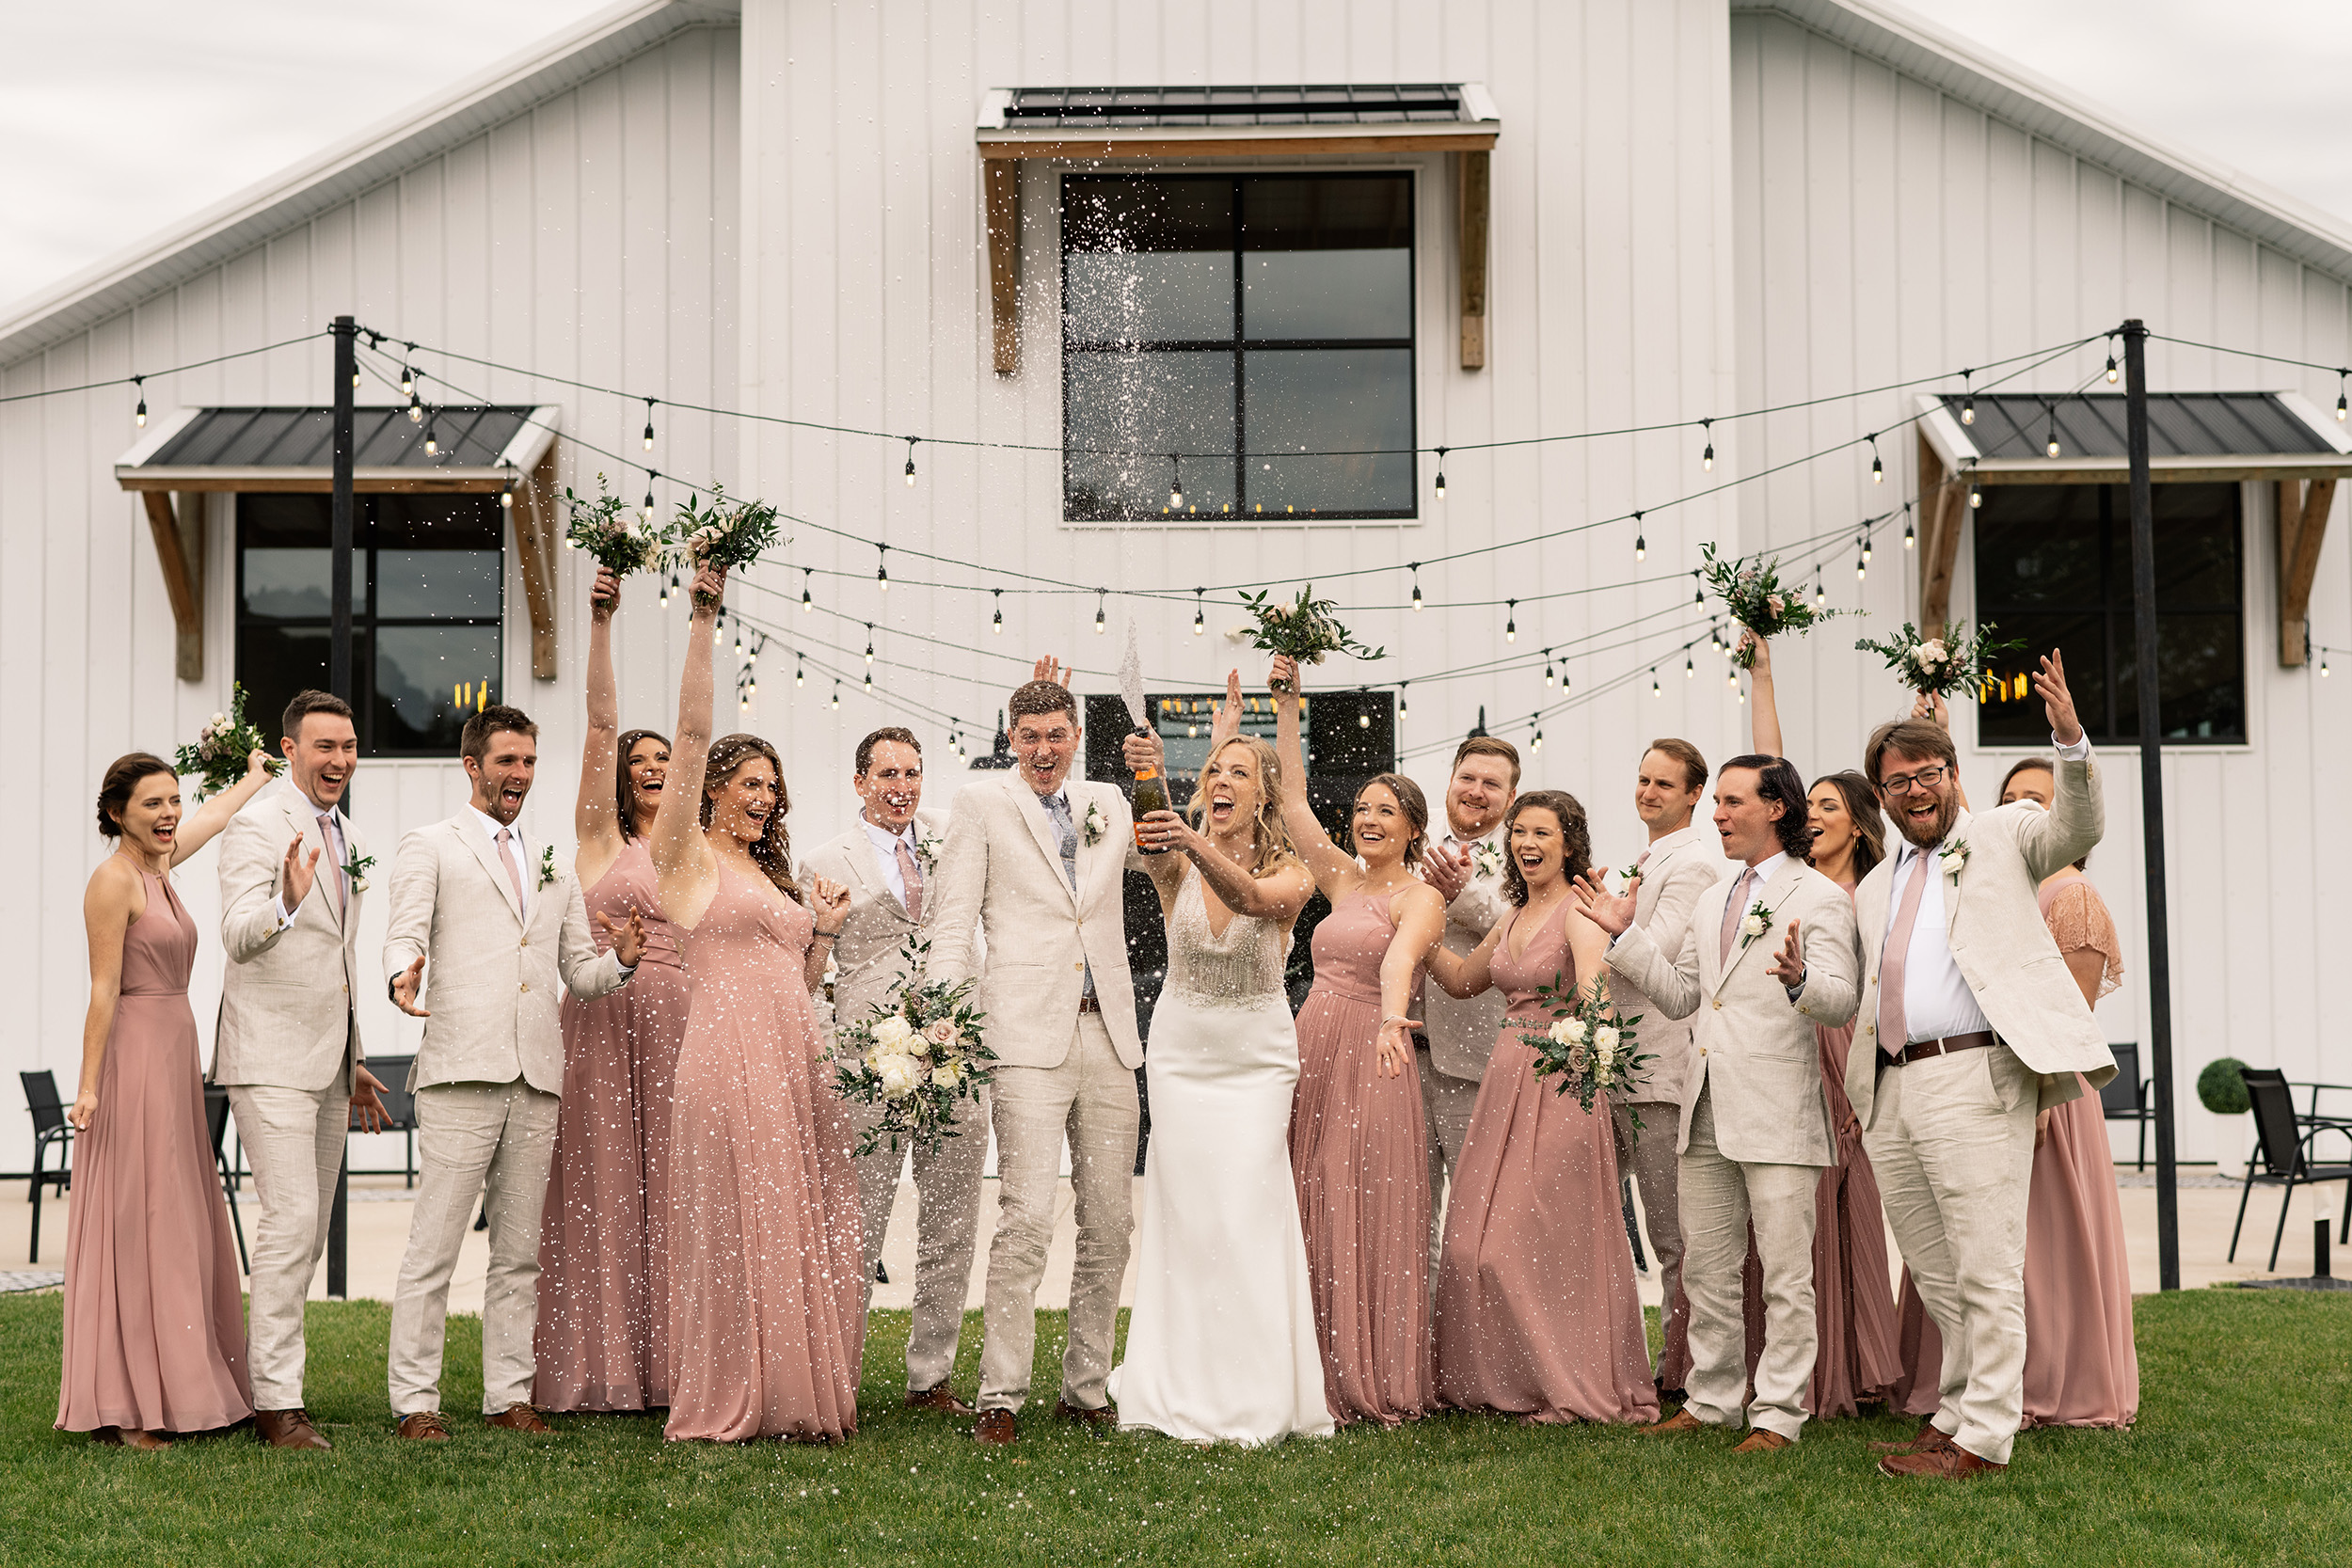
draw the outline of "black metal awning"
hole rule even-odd
[[[1004,126],[1048,128],[1333,125],[1459,122],[1467,118],[1461,84],[1325,84],[1264,86],[1153,86],[1021,87],[1009,88],[1001,109]]]
[[[206,406],[169,415],[116,464],[117,480],[126,489],[187,492],[205,490],[315,490],[331,486],[333,410],[325,406]],[[413,421],[405,406],[367,406],[354,410],[355,485],[361,490],[484,490],[500,488],[536,464],[553,438],[559,410],[553,406],[443,404]]]
[[[2118,391],[1962,393],[1927,394],[1919,399],[1923,433],[1947,469],[1984,483],[2120,483],[2127,464],[2124,393]],[[2157,483],[2331,479],[2352,473],[2352,436],[2296,393],[2271,391],[2149,393],[2148,419],[2153,477]]]

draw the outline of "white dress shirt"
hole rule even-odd
[[[898,857],[898,847],[902,843],[911,854],[918,853],[918,843],[912,821],[904,832],[894,833],[877,825],[861,812],[859,818],[860,824],[875,851],[885,883],[903,908],[907,902],[903,873]]]
[[[487,839],[494,861],[503,852],[497,841],[501,831],[511,835],[509,845],[519,872],[518,884],[521,890],[521,916],[527,922],[529,918],[531,898],[535,891],[537,869],[530,856],[519,822],[504,825],[469,803],[468,809]]]

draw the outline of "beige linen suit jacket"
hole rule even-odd
[[[822,877],[850,890],[850,911],[833,953],[836,968],[834,995],[836,1024],[843,1027],[865,1020],[875,1006],[888,1000],[906,972],[898,958],[905,940],[918,928],[888,884],[875,847],[861,821],[810,853],[803,867],[809,877]],[[914,819],[918,843],[942,834],[941,815],[923,809]],[[926,923],[937,904],[936,865],[924,865]]]
[[[2040,913],[2037,895],[2042,879],[2090,852],[2104,835],[2104,806],[2094,759],[2057,763],[2053,804],[2046,813],[2029,800],[2000,807],[1980,816],[1961,812],[1930,874],[1942,877],[1947,925],[1954,962],[1999,1040],[2041,1078],[2038,1105],[2043,1110],[2080,1097],[2079,1072],[2096,1089],[2118,1071],[2111,1052]],[[1898,858],[1890,854],[1857,888],[1855,901],[1864,983],[1845,1085],[1859,1121],[1867,1128],[1874,1113],[1880,998],[1878,984]]]
[[[1075,892],[1064,873],[1057,831],[1037,797],[1016,770],[967,779],[957,793],[926,919],[932,929],[930,977],[953,983],[976,973],[975,929],[985,939],[987,960],[977,990],[990,1048],[1006,1066],[1053,1068],[1065,1060],[1073,1040],[1085,973],[1090,965],[1102,1018],[1120,1061],[1130,1069],[1142,1065],[1142,1055],[1123,920],[1123,873],[1133,849],[1132,813],[1120,790],[1107,784],[1071,779],[1066,785],[1078,842]],[[1097,842],[1089,845],[1085,823],[1090,804],[1104,826]]]
[[[1671,1019],[1695,1015],[1695,1061],[1683,1085],[1677,1153],[1688,1149],[1693,1104],[1711,1078],[1715,1141],[1724,1158],[1743,1164],[1829,1165],[1834,1156],[1814,1025],[1840,1026],[1854,1015],[1857,993],[1854,910],[1845,891],[1792,856],[1784,860],[1761,892],[1749,892],[1746,903],[1763,902],[1774,914],[1771,929],[1752,938],[1737,934],[1727,961],[1719,960],[1721,922],[1736,878],[1728,878],[1701,894],[1677,956],[1669,958],[1645,928],[1633,926],[1609,949],[1609,967],[1630,979]],[[1804,988],[1794,1005],[1771,969],[1791,919],[1799,921],[1807,974]]]
[[[1650,844],[1636,895],[1635,925],[1645,930],[1661,952],[1679,954],[1698,902],[1725,875],[1718,837],[1708,824],[1694,822]],[[1692,1022],[1672,1018],[1631,979],[1619,974],[1612,980],[1611,998],[1621,1015],[1642,1017],[1636,1033],[1644,1050],[1655,1055],[1643,1081],[1627,1099],[1635,1103],[1682,1103],[1684,1085],[1698,1059]]]
[[[1422,1002],[1432,1066],[1446,1076],[1476,1082],[1482,1079],[1497,1041],[1508,1001],[1498,987],[1471,998],[1456,1000],[1433,984],[1426,987]],[[1482,942],[1509,907],[1502,893],[1503,875],[1499,863],[1494,872],[1476,873],[1449,905],[1441,940],[1446,950],[1458,956],[1469,954]],[[1500,824],[1477,844],[1507,848]]]
[[[331,879],[341,874],[318,824],[316,808],[287,780],[266,787],[231,819],[222,837],[219,858],[223,946],[230,961],[224,970],[211,1081],[225,1085],[256,1085],[320,1092],[341,1081],[344,1093],[354,1085],[354,1065],[364,1054],[354,1021],[354,988],[368,981],[356,949],[367,879],[360,879],[339,914]],[[288,926],[279,926],[277,908],[286,847],[298,832],[306,853],[323,849],[311,887]],[[366,855],[364,836],[339,811],[338,825],[352,856]]]
[[[552,881],[541,886],[538,858],[526,859],[521,868],[529,896],[527,923],[487,834],[469,808],[453,817],[412,832],[402,839],[389,882],[390,912],[383,958],[388,983],[421,955],[427,958],[419,1005],[430,1013],[407,1087],[463,1082],[497,1085],[521,1079],[542,1093],[561,1095],[564,1053],[559,1009],[562,985],[585,998],[608,994],[624,983],[617,953],[596,948],[582,892],[568,864],[558,867]]]

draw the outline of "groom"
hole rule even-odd
[[[958,791],[935,882],[930,977],[950,983],[971,976],[976,922],[984,935],[988,958],[978,990],[995,1065],[993,1096],[1001,1207],[989,1258],[977,1440],[1000,1446],[1017,1439],[1016,1414],[1027,1397],[1034,1353],[1035,1301],[1055,1221],[1063,1137],[1071,1148],[1076,1238],[1057,1417],[1099,1427],[1112,1422],[1105,1388],[1132,1227],[1132,1175],[1140,1120],[1136,1074],[1142,1061],[1123,920],[1123,872],[1134,848],[1131,810],[1116,785],[1069,779],[1083,736],[1073,697],[1061,681],[1036,678],[1014,691],[1007,706],[1016,771],[970,777]],[[1125,745],[1128,766],[1160,765],[1157,736],[1131,736]]]

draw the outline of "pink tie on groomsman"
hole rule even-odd
[[[1746,867],[1738,877],[1727,898],[1721,935],[1719,968],[1727,965],[1744,909],[1745,892],[1755,877],[1754,867]]]
[[[896,841],[895,853],[904,890],[902,902],[910,921],[919,925],[922,918],[924,885],[918,863],[905,838],[902,834]]]
[[[1895,919],[1884,944],[1879,979],[1880,998],[1879,1037],[1881,1050],[1891,1055],[1903,1052],[1908,1042],[1904,994],[1908,947],[1912,938],[1926,879],[1930,851],[1915,847]]]
[[[515,895],[518,911],[525,904],[520,870],[513,846],[511,830],[502,826],[496,836],[501,861],[504,865]]]

